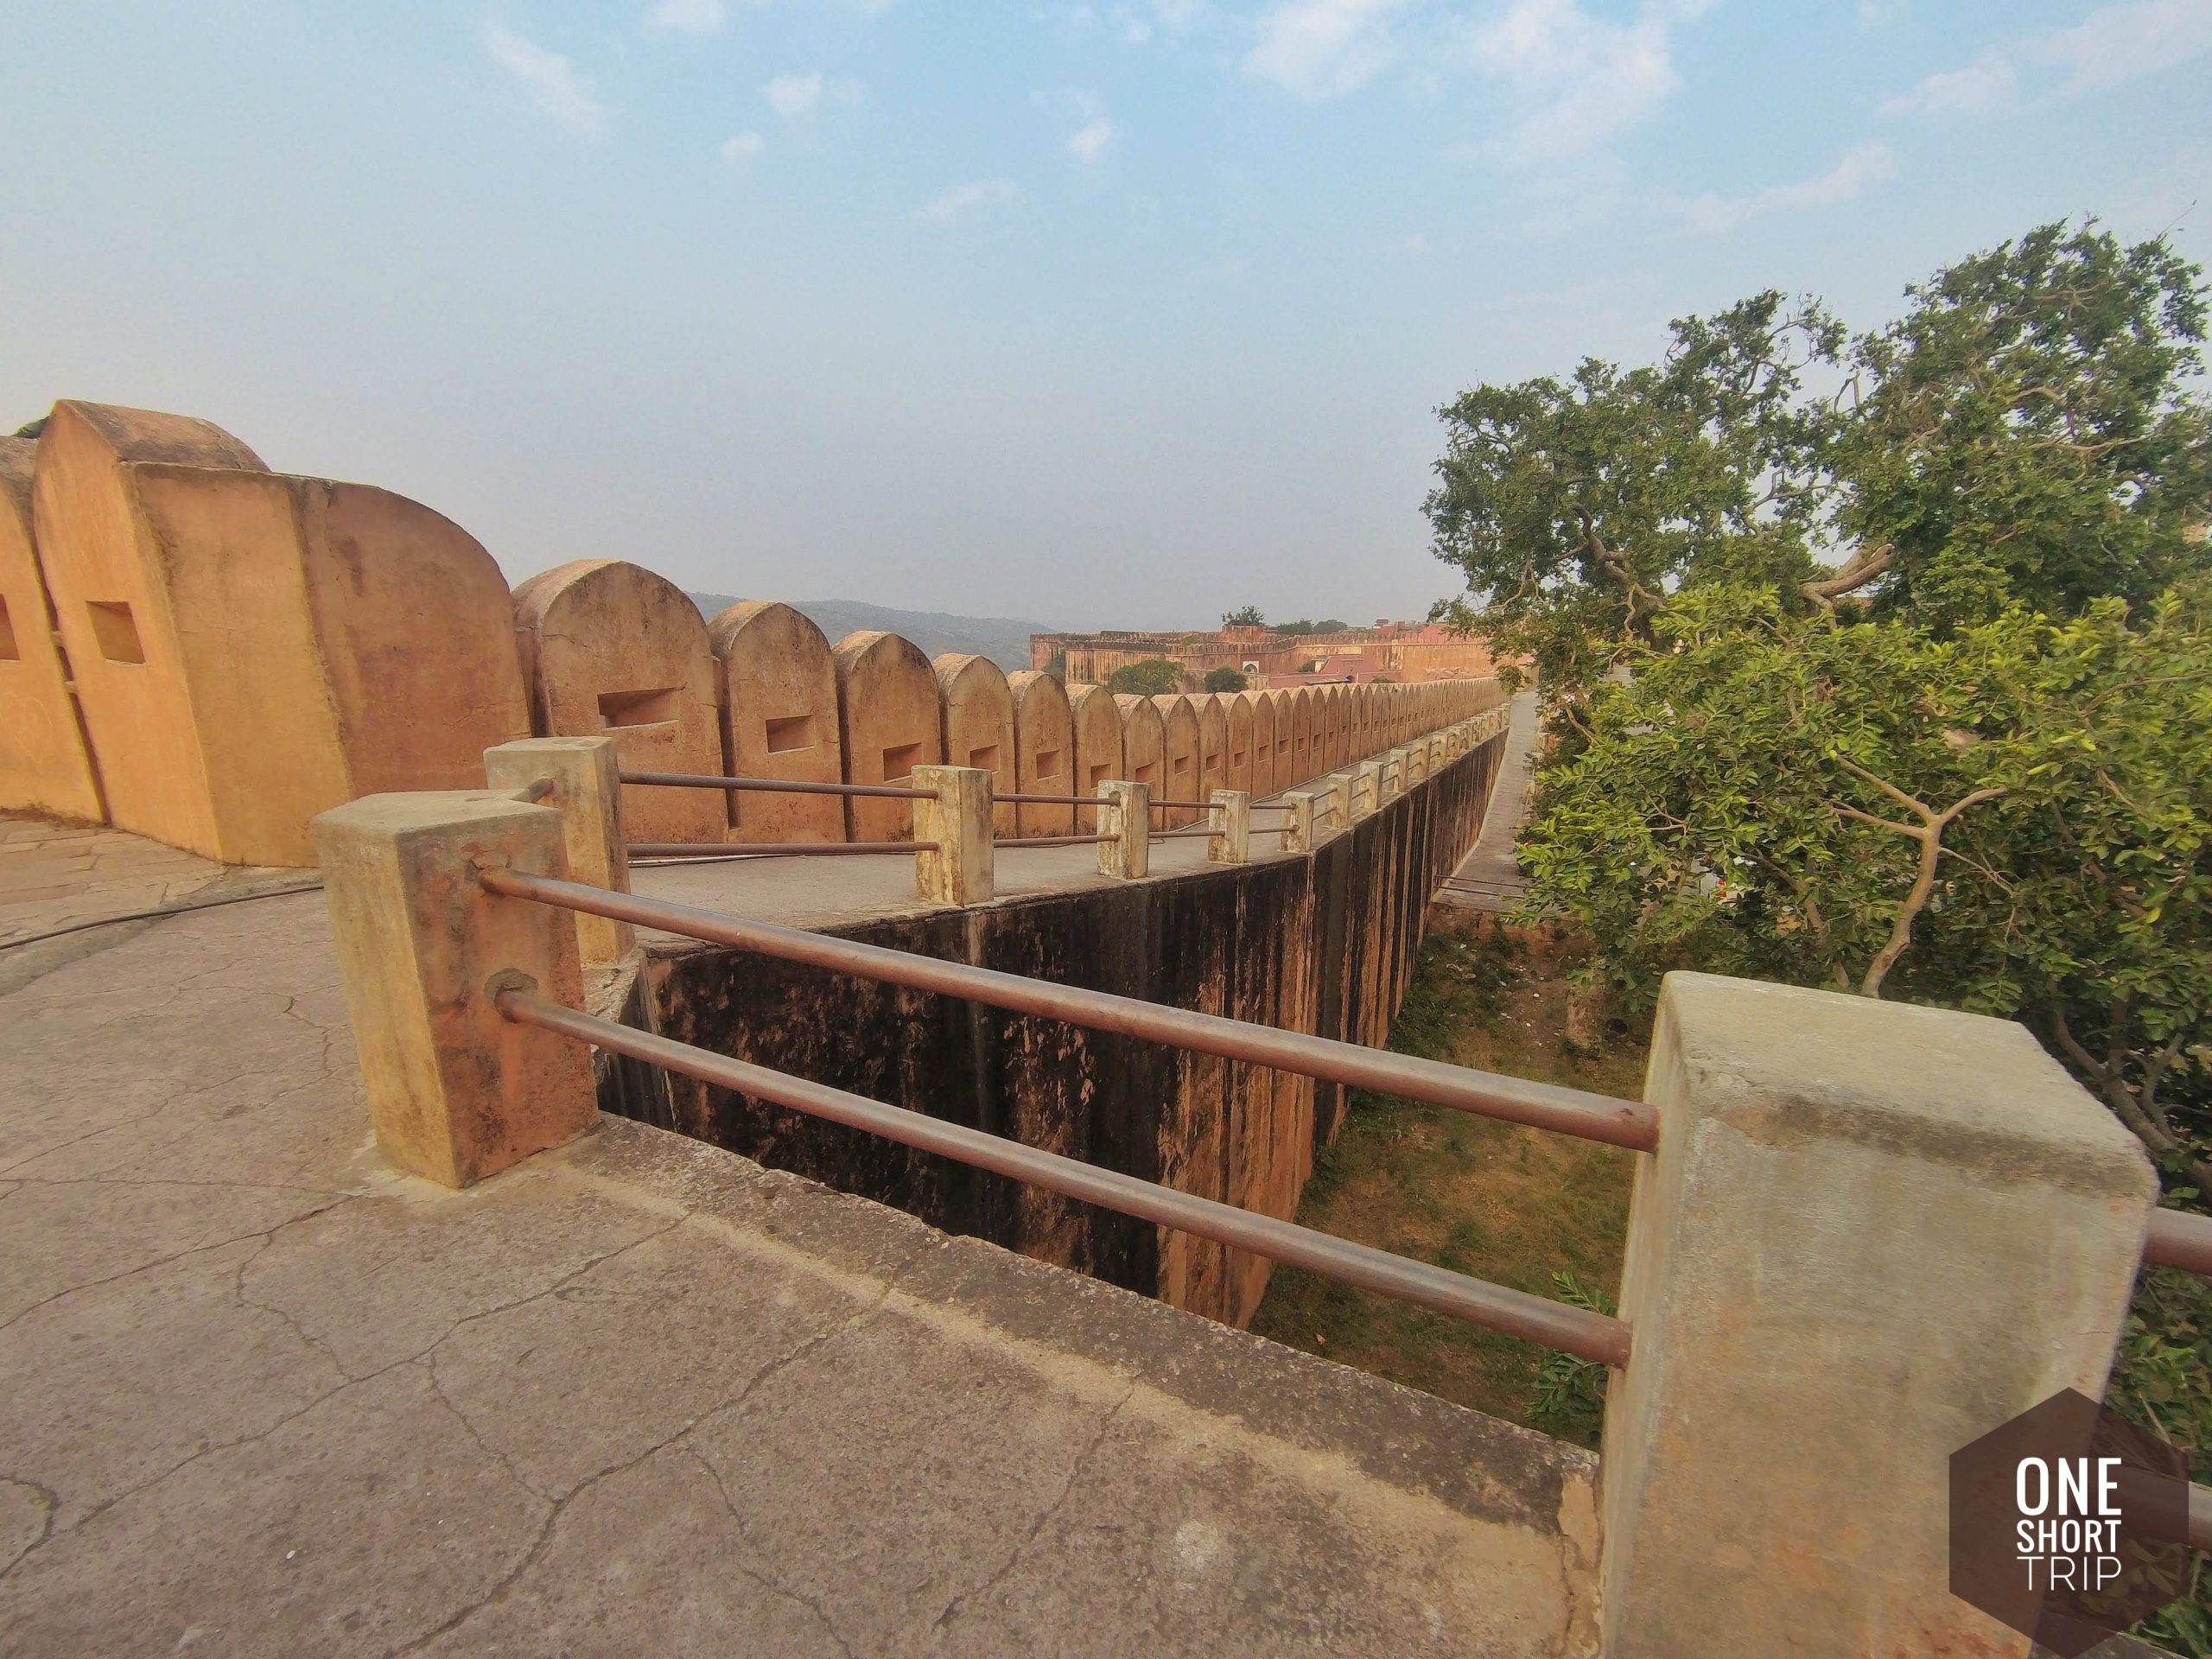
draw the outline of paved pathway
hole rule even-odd
[[[31,815],[0,813],[0,945],[101,917],[119,915],[173,904],[188,898],[295,883],[312,877],[312,872],[226,866],[113,827],[66,823]]]
[[[1509,911],[1521,901],[1529,886],[1518,867],[1514,849],[1527,815],[1528,793],[1533,780],[1532,759],[1538,736],[1536,695],[1526,690],[1514,697],[1506,747],[1480,836],[1476,845],[1438,890],[1437,900],[1454,906],[1492,912]]]
[[[460,1194],[397,1174],[373,1149],[320,894],[283,896],[0,952],[0,1659],[72,1654],[273,1656],[790,1654],[1583,1655],[1592,1646],[1594,1460],[1574,1448],[626,1121]],[[95,850],[66,899],[120,911],[155,896],[142,870],[104,884]],[[766,882],[758,865],[655,873],[671,887]]]

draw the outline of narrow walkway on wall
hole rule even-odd
[[[1515,849],[1527,811],[1528,795],[1532,779],[1532,758],[1538,734],[1536,694],[1524,690],[1514,697],[1506,746],[1478,841],[1435,894],[1436,901],[1464,908],[1493,912],[1509,911],[1522,899],[1528,885],[1517,865]]]

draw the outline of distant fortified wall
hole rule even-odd
[[[1039,671],[1059,662],[1071,680],[1103,683],[1121,669],[1145,661],[1172,660],[1182,669],[1187,690],[1198,690],[1208,672],[1225,667],[1243,673],[1253,686],[1266,688],[1325,683],[1421,683],[1493,677],[1496,669],[1486,642],[1442,625],[1384,621],[1372,627],[1315,634],[1289,634],[1262,627],[1241,626],[1205,632],[1104,632],[1090,633],[1044,633],[1030,636],[1031,665]]]
[[[897,635],[861,632],[833,644],[786,605],[748,600],[706,620],[673,583],[623,559],[571,561],[509,588],[485,547],[434,511],[373,486],[271,473],[248,446],[207,421],[64,400],[35,439],[0,438],[0,807],[107,823],[230,863],[311,865],[310,817],[365,793],[483,787],[485,748],[520,737],[611,734],[626,768],[816,782],[898,783],[940,758],[992,771],[999,792],[1086,792],[1108,778],[1148,781],[1164,799],[1226,785],[1265,795],[1470,715],[1500,699],[1495,683],[1401,674],[1391,682],[1147,699],[1110,697],[1082,677],[1006,676],[981,657],[927,657]],[[631,790],[624,810],[635,839],[698,844],[911,837],[909,803],[761,793]],[[1001,808],[1001,836],[1089,829],[1089,813]],[[1291,643],[1289,656],[1322,646],[1346,663],[1371,642],[1363,631]],[[1427,649],[1422,640],[1392,634],[1392,651]]]

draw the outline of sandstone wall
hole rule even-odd
[[[33,526],[32,489],[33,443],[28,439],[0,437],[0,804],[29,808],[64,817],[99,823],[107,817],[68,685],[69,669],[54,639],[47,586],[38,564]]]
[[[207,422],[67,401],[56,406],[36,444],[33,524],[55,616],[79,692],[87,740],[114,823],[227,861],[304,865],[314,859],[306,821],[326,808],[378,790],[453,788],[481,783],[481,750],[528,732],[504,581],[481,546],[428,509],[370,487],[270,474],[245,446]]]
[[[1069,694],[1056,677],[1037,671],[1020,671],[1007,677],[1014,704],[1018,785],[1020,793],[1065,794],[1077,793],[1077,754]],[[1016,833],[1026,837],[1073,833],[1075,809],[1071,806],[1022,804],[1015,812]]]
[[[835,664],[829,644],[816,624],[794,609],[775,601],[749,601],[730,606],[709,621],[708,634],[717,665],[723,757],[728,774],[785,781],[836,784],[846,780]],[[836,795],[755,791],[730,793],[728,812],[734,839],[749,842],[839,842],[845,839],[844,804]]]
[[[1341,1127],[1344,1092],[1334,1086],[747,954],[672,946],[648,952],[635,1016],[656,1031],[892,1103],[1276,1216],[1293,1216],[1316,1155]],[[1458,758],[1427,784],[1301,855],[885,921],[842,931],[872,943],[1369,1045],[1382,1043],[1408,983],[1430,894],[1478,836],[1503,738]],[[946,1230],[973,1234],[1236,1324],[1249,1319],[1267,1284],[1267,1262],[1084,1206],[771,1105],[672,1077],[645,1086],[620,1071],[609,1072],[601,1103],[913,1212]]]
[[[943,735],[943,752],[949,765],[988,771],[993,774],[992,792],[995,797],[1019,792],[1014,703],[1007,677],[995,664],[980,655],[946,653],[933,658],[932,668],[938,680]],[[1017,834],[1017,812],[1013,804],[994,805],[993,835],[1002,839]]]
[[[1160,799],[1199,800],[1224,784],[1269,795],[1475,711],[1496,684],[1466,682],[1130,698],[1026,673],[1011,683],[980,658],[926,658],[907,640],[870,632],[830,645],[786,605],[746,601],[707,623],[672,582],[619,558],[572,561],[507,588],[487,550],[435,512],[376,487],[272,474],[245,444],[207,421],[63,401],[36,442],[0,439],[0,806],[99,819],[234,862],[311,862],[308,817],[362,793],[479,785],[483,749],[517,737],[613,734],[626,768],[807,783],[899,783],[924,762],[984,765],[999,792],[1088,793],[1111,778],[1142,779]],[[623,794],[632,840],[717,843],[898,838],[912,833],[906,802],[632,785]],[[1001,836],[1094,830],[1089,810],[1006,804],[995,816]],[[1200,811],[1178,807],[1155,822],[1188,824]]]

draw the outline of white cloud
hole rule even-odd
[[[1019,198],[1019,188],[1012,181],[1001,178],[965,183],[950,188],[917,210],[915,217],[922,222],[939,226],[950,226],[973,222],[1001,207],[1009,206]]]
[[[814,113],[821,100],[824,84],[824,76],[819,71],[804,73],[785,73],[770,79],[763,89],[768,102],[777,114],[787,119],[798,119]]]
[[[1477,69],[1503,82],[1520,117],[1491,150],[1492,158],[1515,168],[1537,168],[1589,155],[1651,113],[1681,85],[1670,53],[1673,31],[1707,10],[1709,0],[1673,0],[1673,3],[1649,3],[1630,22],[1616,22],[1588,14],[1576,0],[1513,0],[1467,33],[1467,49]]]
[[[1246,72],[1315,101],[1340,95],[1358,88],[1389,63],[1396,50],[1386,28],[1389,16],[1402,0],[1284,0],[1259,21],[1259,37],[1245,61]]]
[[[643,22],[645,29],[651,33],[669,33],[703,35],[717,32],[725,22],[725,0],[650,0]]]
[[[2067,72],[2069,91],[2108,86],[2171,67],[2212,50],[2212,0],[2126,0],[2099,8],[2079,23],[2045,36],[2037,45],[2036,54]]]
[[[1726,232],[1770,212],[1798,210],[1830,206],[1856,199],[1870,188],[1895,176],[1895,155],[1886,144],[1868,142],[1854,147],[1827,173],[1788,184],[1770,187],[1745,196],[1725,198],[1709,192],[1674,204],[1688,228],[1704,232]]]
[[[1071,136],[1067,142],[1068,150],[1079,161],[1087,163],[1097,162],[1117,137],[1117,129],[1109,118],[1099,116],[1089,121]]]
[[[1887,99],[1878,108],[1884,116],[1986,112],[2011,103],[2017,87],[2017,75],[2009,58],[1993,52],[1965,68],[1928,75],[1904,93]]]
[[[1882,114],[1987,113],[2013,103],[2022,68],[2040,66],[2060,72],[2059,93],[2091,92],[2175,67],[2212,52],[2212,0],[2121,0],[2094,10],[2076,24],[2017,43],[2010,49],[1992,51],[1966,68],[1933,74],[1879,106]]]
[[[596,132],[604,126],[609,110],[591,78],[576,70],[565,56],[545,48],[493,21],[483,25],[482,40],[493,60],[531,90],[542,111],[579,132]]]
[[[762,91],[772,109],[784,119],[796,122],[810,118],[825,107],[851,108],[860,104],[866,91],[855,79],[828,79],[820,71],[780,74],[767,81]]]
[[[753,130],[736,134],[723,142],[719,148],[719,155],[725,164],[740,172],[748,171],[766,151],[766,143],[762,135]]]

